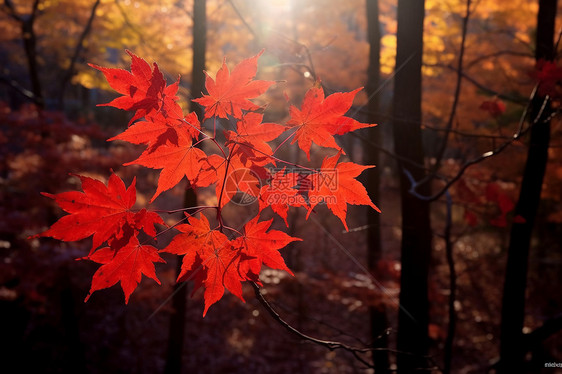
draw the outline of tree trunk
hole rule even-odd
[[[184,347],[185,326],[186,322],[185,316],[187,307],[187,284],[177,283],[174,287],[174,293],[172,301],[174,309],[170,319],[167,360],[165,368],[165,374],[181,374],[182,358]],[[193,99],[201,96],[204,88],[205,78],[204,74],[206,57],[206,34],[207,30],[206,21],[206,0],[195,0],[193,7],[193,60],[191,86],[191,95]],[[193,207],[197,205],[197,197],[194,190],[191,188],[186,191],[184,198],[184,208]],[[203,118],[203,110],[201,106],[190,102],[190,109],[195,112],[201,121]],[[183,256],[177,258],[176,277],[180,275]]]
[[[31,12],[29,15],[21,16],[16,13],[16,9],[11,0],[5,0],[4,4],[7,10],[7,14],[20,24],[23,46],[27,61],[29,76],[32,88],[31,91],[33,94],[33,100],[40,109],[44,109],[44,100],[39,75],[36,46],[36,35],[34,31],[34,25],[39,6],[40,0],[34,0]]]
[[[36,48],[36,37],[33,29],[34,21],[34,16],[26,20],[23,20],[21,25],[24,48],[28,64],[28,69],[33,93],[35,97],[35,101],[39,108],[44,108],[44,101],[41,84],[39,77]]]
[[[397,54],[395,83],[393,101],[394,135],[395,152],[403,161],[399,161],[402,227],[401,258],[401,284],[397,344],[398,351],[406,353],[397,355],[398,373],[422,372],[428,366],[424,357],[428,350],[428,271],[431,253],[431,232],[429,210],[429,203],[419,199],[409,193],[410,183],[405,170],[416,180],[421,180],[424,176],[424,155],[421,134],[421,71],[423,44],[424,0],[398,0]],[[418,192],[423,195],[429,196],[429,187],[427,183],[419,187]]]
[[[68,68],[65,72],[61,80],[58,101],[57,105],[59,110],[64,110],[64,103],[65,93],[68,86],[75,72],[75,66],[79,56],[84,46],[84,42],[89,34],[91,30],[95,16],[96,16],[96,10],[100,4],[102,0],[96,0],[91,9],[90,15],[82,32],[78,40]]]
[[[378,91],[380,83],[380,32],[378,0],[366,0],[367,29],[370,48],[369,53],[369,65],[367,69],[368,80],[366,86],[366,92],[369,98],[367,106],[368,112],[367,123],[378,123],[379,99]],[[368,267],[370,272],[376,277],[376,264],[382,257],[382,250],[380,220],[380,214],[372,209],[367,209],[367,223]],[[388,345],[386,331],[388,324],[385,307],[382,302],[378,307],[369,307],[372,348],[385,349]],[[380,169],[367,173],[366,188],[375,204],[379,200],[380,180]],[[373,354],[374,369],[377,374],[388,373],[389,367],[388,351],[376,350]],[[379,165],[379,150],[374,147],[368,147],[365,154],[365,163],[369,165]],[[381,145],[381,128],[372,128],[368,130],[369,144]]]
[[[192,77],[191,92],[192,98],[200,98],[205,86],[205,75],[204,73],[206,61],[206,35],[207,31],[206,8],[206,0],[195,0],[194,3],[193,16],[194,20],[193,27],[193,62]],[[195,111],[199,119],[203,120],[203,108],[199,105],[190,102],[190,110]]]
[[[533,226],[539,204],[544,175],[548,158],[548,150],[550,135],[550,120],[551,110],[549,101],[544,105],[545,98],[537,94],[532,98],[530,111],[532,124],[528,154],[523,176],[519,198],[514,211],[514,215],[523,217],[526,222],[514,222],[511,229],[502,305],[500,361],[499,373],[508,373],[521,372],[525,354],[523,339],[523,326],[525,307],[525,296],[529,250]],[[537,20],[536,49],[535,54],[536,60],[543,59],[552,60],[554,56],[554,29],[557,6],[557,0],[539,0],[539,10]]]

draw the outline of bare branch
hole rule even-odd
[[[448,309],[448,313],[449,321],[447,335],[444,350],[444,365],[443,374],[449,374],[451,370],[452,354],[457,318],[455,310],[457,279],[453,254],[453,244],[451,240],[452,214],[452,199],[449,191],[446,191],[446,205],[447,209],[446,220],[446,224],[444,232],[444,236],[447,262],[449,269],[449,275],[450,291]]]
[[[519,97],[508,95],[503,94],[489,87],[478,81],[469,75],[465,72],[461,72],[463,78],[475,86],[479,89],[490,95],[492,95],[506,101],[521,105],[527,105],[527,99]],[[439,67],[444,68],[450,70],[457,71],[456,68],[448,64],[443,64],[437,63],[435,64],[424,64],[424,66],[433,67]]]
[[[59,96],[59,106],[63,107],[62,106],[65,90],[72,77],[74,73],[76,63],[79,55],[83,48],[84,42],[91,29],[96,12],[97,8],[101,2],[101,0],[96,0],[91,10],[90,15],[86,24],[78,40],[69,66],[61,82],[61,86]]]
[[[515,133],[509,140],[503,143],[492,150],[484,153],[480,156],[466,162],[462,166],[455,176],[447,180],[444,186],[436,193],[430,196],[424,196],[418,193],[416,190],[421,184],[427,181],[415,181],[411,173],[404,168],[403,171],[411,182],[410,193],[420,199],[428,201],[434,201],[441,197],[451,186],[453,184],[460,179],[466,170],[471,166],[479,163],[489,158],[497,155],[501,153],[516,141],[525,135],[533,126],[537,124],[549,101],[549,97],[548,96],[544,99],[540,110],[537,116],[531,121],[531,125],[524,129],[523,127],[527,116],[527,110],[537,91],[537,86],[535,86],[527,105],[527,106],[520,119],[517,131]],[[554,113],[546,119],[549,120],[556,114]],[[436,178],[445,179],[443,178],[436,175]]]
[[[480,138],[484,138],[496,140],[509,140],[513,137],[507,136],[495,135],[479,133],[472,133],[464,132],[459,130],[451,129],[449,133],[465,137]],[[423,129],[432,130],[430,131],[441,132],[448,130],[445,128],[440,128],[427,125],[423,125]]]
[[[3,82],[22,95],[26,97],[35,103],[39,105],[42,101],[36,97],[33,92],[20,85],[17,81],[9,77],[9,73],[7,69],[3,69],[2,73],[0,75],[0,82]]]
[[[11,0],[5,0],[1,7],[5,12],[10,17],[18,22],[23,22],[22,18],[17,14]]]
[[[250,282],[254,290],[257,299],[270,315],[276,321],[289,332],[303,340],[311,342],[315,344],[320,345],[332,351],[339,349],[344,350],[353,354],[355,358],[369,368],[374,368],[373,364],[364,359],[359,355],[375,351],[387,351],[393,353],[397,353],[405,355],[413,355],[415,354],[384,348],[374,348],[368,347],[364,348],[351,346],[341,342],[318,339],[303,333],[295,328],[285,321],[269,303],[261,293],[260,288],[255,282]],[[437,368],[436,364],[431,356],[422,356],[432,366],[427,368],[422,368],[424,370]]]
[[[506,55],[532,59],[533,57],[532,52],[522,52],[506,50],[501,50],[491,53],[482,55],[477,57],[466,64],[466,69],[469,69],[479,63],[488,59],[502,56]]]
[[[458,63],[456,70],[457,75],[456,84],[453,101],[449,117],[445,127],[445,133],[440,148],[437,153],[435,164],[430,174],[428,174],[420,184],[433,179],[433,175],[439,170],[443,156],[447,147],[449,135],[452,128],[460,96],[461,87],[462,83],[463,61],[465,49],[468,24],[470,17],[470,12],[471,0],[467,0],[466,5],[466,12],[462,24],[462,32]]]
[[[228,0],[229,3],[234,11],[245,26],[254,37],[256,40],[260,40],[259,39],[258,35],[246,20],[242,14],[236,6],[232,0]]]
[[[261,293],[260,288],[254,281],[249,284],[251,284],[254,289],[255,295],[258,300],[271,316],[287,330],[300,338],[328,348],[329,350],[342,349],[352,352],[366,353],[372,351],[372,348],[363,348],[353,347],[340,342],[334,341],[323,340],[312,337],[301,332],[284,321],[278,313],[273,308]]]

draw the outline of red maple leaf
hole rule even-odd
[[[203,163],[207,156],[205,152],[193,145],[193,141],[188,129],[176,130],[177,139],[174,140],[166,139],[164,144],[159,144],[158,147],[149,147],[135,160],[124,165],[138,164],[147,167],[155,169],[162,169],[158,181],[158,186],[156,191],[150,202],[154,201],[161,193],[174,187],[182,180],[185,175],[192,187],[204,187],[209,185],[211,180],[207,178],[199,178],[202,168],[206,165]]]
[[[337,163],[342,152],[339,152],[335,155],[324,159],[319,173],[315,175],[313,187],[309,192],[310,208],[308,215],[317,204],[321,202],[326,203],[328,208],[341,220],[347,231],[349,229],[346,222],[347,204],[360,205],[368,205],[380,213],[380,210],[374,205],[369,197],[365,188],[360,182],[355,179],[358,176],[365,170],[374,167],[360,165],[350,162]]]
[[[287,217],[289,206],[308,206],[305,197],[299,193],[299,183],[302,178],[301,176],[295,173],[285,172],[285,167],[272,175],[271,174],[270,183],[262,187],[259,196],[259,212],[270,206],[272,210],[282,218],[287,226],[288,227]]]
[[[501,213],[496,217],[490,220],[490,224],[494,226],[501,227],[507,227],[507,214],[513,210],[515,206],[514,202],[508,194],[503,190],[501,186],[497,183],[492,182],[487,185],[485,193],[486,198],[489,202],[496,203]]]
[[[290,119],[287,123],[287,126],[295,128],[294,137],[291,144],[298,142],[298,146],[306,153],[308,159],[310,160],[310,149],[313,142],[318,145],[330,148],[340,149],[339,145],[335,142],[334,135],[341,135],[362,128],[375,126],[375,124],[364,124],[344,115],[351,107],[355,96],[362,88],[349,92],[335,93],[325,98],[323,89],[320,87],[312,87],[307,91],[300,110],[294,106],[290,106]]]
[[[237,242],[243,249],[247,258],[241,262],[240,269],[241,274],[245,274],[250,279],[259,281],[259,275],[263,264],[273,269],[284,270],[293,275],[292,271],[287,267],[279,251],[282,248],[294,241],[301,241],[302,239],[290,236],[282,231],[274,230],[267,231],[271,226],[273,219],[266,221],[258,222],[260,216],[256,216],[244,225],[244,235],[236,239]]]
[[[149,245],[141,245],[136,237],[132,237],[127,245],[123,246],[116,254],[112,248],[106,247],[100,249],[86,258],[95,262],[103,264],[96,272],[93,276],[92,281],[91,288],[88,295],[85,299],[86,302],[95,291],[110,287],[120,281],[125,297],[125,303],[127,304],[130,296],[140,282],[143,274],[153,279],[160,284],[155,272],[154,262],[166,262],[157,254],[157,249]]]
[[[465,209],[463,217],[465,221],[469,226],[473,227],[477,226],[478,222],[478,218],[476,214],[472,211],[465,208]]]
[[[99,104],[99,106],[112,106],[119,109],[136,111],[129,124],[153,111],[158,110],[161,106],[164,100],[173,102],[177,99],[176,96],[178,86],[177,82],[167,87],[163,76],[156,63],[153,64],[154,69],[143,59],[135,55],[131,51],[126,51],[132,57],[131,68],[131,72],[122,69],[101,67],[93,64],[88,64],[92,67],[102,72],[109,84],[114,90],[123,95],[106,104]]]
[[[247,161],[246,163],[242,162],[239,153],[235,153],[228,156],[226,159],[218,155],[210,155],[206,161],[209,165],[201,170],[203,171],[202,181],[210,181],[210,183],[216,183],[216,195],[219,200],[221,208],[229,202],[239,191],[249,195],[246,197],[257,197],[259,193],[260,185],[258,174],[253,171],[251,162]]]
[[[500,100],[499,99],[495,99],[493,100],[483,101],[480,106],[479,109],[486,111],[492,116],[495,118],[500,116],[501,115],[505,112],[506,108],[505,104]]]
[[[258,113],[251,112],[243,115],[242,119],[237,122],[237,131],[228,131],[225,133],[226,141],[225,145],[229,146],[231,153],[235,151],[239,153],[243,162],[250,159],[253,165],[264,165],[268,163],[275,164],[274,160],[266,156],[271,156],[274,150],[266,143],[275,139],[285,131],[286,127],[275,123],[262,123],[263,115]]]
[[[222,118],[228,118],[228,113],[236,118],[242,118],[242,110],[249,111],[254,111],[260,107],[248,100],[257,97],[264,93],[274,82],[273,81],[253,80],[257,71],[257,61],[263,52],[263,50],[255,56],[241,62],[230,72],[226,64],[226,58],[223,62],[222,67],[218,70],[215,81],[205,71],[206,77],[205,87],[209,93],[200,98],[193,100],[206,108],[204,120],[215,116]]]
[[[35,236],[50,237],[64,241],[74,241],[83,239],[93,235],[93,240],[91,253],[103,243],[107,241],[114,251],[119,250],[121,246],[129,243],[130,238],[137,235],[141,229],[151,236],[156,234],[154,224],[165,224],[156,213],[144,210],[137,212],[130,211],[136,200],[135,178],[127,190],[121,178],[112,173],[107,186],[98,180],[83,176],[78,176],[82,183],[83,192],[75,191],[65,192],[54,195],[47,193],[42,194],[55,200],[63,210],[70,214],[62,217],[46,231]]]
[[[153,150],[159,146],[166,144],[167,141],[176,144],[178,143],[178,133],[182,132],[186,133],[194,139],[199,137],[201,127],[199,121],[195,112],[193,112],[183,118],[172,118],[164,116],[162,112],[156,112],[146,116],[144,121],[139,121],[129,127],[122,133],[108,139],[108,141],[119,140],[125,141],[134,144],[143,144],[148,145],[149,149]]]
[[[538,82],[538,91],[541,96],[549,96],[555,99],[559,99],[561,95],[562,77],[562,68],[557,66],[555,62],[542,59],[536,62],[535,70],[528,74]]]
[[[205,215],[201,214],[201,218],[188,217],[189,224],[178,225],[176,228],[182,233],[175,236],[171,243],[161,251],[180,255],[184,255],[181,272],[177,281],[194,279],[195,283],[194,292],[202,286],[205,288],[204,296],[205,302],[204,317],[211,305],[220,300],[224,293],[225,288],[243,301],[241,283],[244,279],[239,274],[240,250],[233,246],[233,242],[229,240],[222,232],[211,228]]]

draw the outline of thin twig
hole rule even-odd
[[[338,341],[333,341],[318,339],[303,333],[292,326],[284,320],[264,297],[261,293],[260,288],[255,282],[250,282],[254,290],[256,297],[260,303],[266,310],[270,316],[289,332],[303,340],[311,342],[315,344],[320,345],[332,351],[339,349],[352,353],[357,359],[368,367],[373,368],[373,364],[368,362],[358,355],[360,354],[374,351],[387,351],[391,353],[413,356],[420,356],[416,354],[385,348],[377,348],[367,347],[363,348],[359,347],[355,347]],[[424,370],[433,369],[437,367],[433,357],[424,355],[423,357],[432,367],[420,368],[420,370]]]
[[[522,97],[520,97],[503,94],[485,85],[463,71],[461,76],[470,83],[475,86],[482,91],[490,95],[495,96],[503,100],[514,103],[514,104],[525,105],[527,104],[527,100]],[[456,67],[449,64],[444,64],[440,63],[430,64],[424,63],[423,66],[430,67],[438,67],[450,70],[457,71]]]
[[[485,60],[492,58],[498,57],[504,55],[526,58],[533,58],[532,52],[521,52],[506,50],[501,50],[495,52],[482,55],[475,58],[466,64],[466,69],[470,69],[473,66]]]
[[[91,9],[90,15],[82,32],[78,40],[68,68],[61,81],[61,84],[59,96],[59,106],[62,108],[63,101],[66,88],[72,77],[74,73],[76,63],[84,45],[84,41],[90,32],[96,13],[97,8],[101,2],[101,0],[96,0]]]
[[[444,232],[444,236],[447,262],[449,269],[449,275],[450,289],[448,314],[449,316],[449,321],[447,335],[444,350],[444,365],[443,374],[448,374],[451,372],[452,352],[456,326],[456,320],[457,318],[455,308],[457,283],[456,282],[457,278],[453,254],[453,245],[451,239],[452,215],[452,200],[450,192],[446,191],[446,203],[447,209],[446,220],[446,224]]]
[[[402,170],[408,177],[410,179],[411,185],[409,193],[420,199],[427,201],[434,201],[440,198],[455,182],[459,180],[467,169],[471,166],[479,163],[489,158],[497,155],[501,153],[516,141],[522,137],[537,123],[545,108],[549,99],[547,96],[542,104],[539,114],[531,121],[531,125],[524,129],[524,124],[527,117],[528,108],[536,93],[537,87],[535,86],[525,109],[520,119],[517,131],[509,140],[496,147],[492,150],[484,153],[477,157],[464,163],[456,175],[449,179],[441,189],[436,193],[430,196],[425,196],[420,194],[415,190],[420,186],[420,182],[415,181],[409,171],[405,169]],[[551,116],[547,119],[550,120]]]
[[[373,350],[372,348],[362,348],[350,346],[341,342],[324,340],[315,338],[301,332],[289,324],[284,320],[280,316],[263,296],[261,293],[260,288],[255,282],[250,282],[254,290],[257,299],[272,317],[287,330],[301,339],[326,347],[331,351],[338,349],[342,349],[355,354],[360,353],[367,353]],[[359,361],[371,368],[374,366],[360,357],[356,356]]]
[[[0,75],[0,81],[6,84],[19,93],[32,101],[36,104],[40,104],[41,100],[35,96],[33,92],[20,85],[17,81],[9,77],[9,73],[7,69],[3,69],[2,73]]]
[[[426,176],[423,181],[420,181],[420,184],[433,179],[433,175],[439,170],[441,163],[447,147],[449,135],[451,131],[459,101],[462,83],[463,61],[465,50],[468,25],[470,17],[470,10],[471,0],[467,0],[466,5],[466,12],[462,24],[462,32],[458,63],[456,71],[457,75],[456,83],[451,110],[448,120],[445,127],[445,135],[444,133],[440,149],[438,150],[435,163],[431,173]]]

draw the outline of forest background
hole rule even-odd
[[[546,363],[562,363],[561,235],[562,231],[562,145],[559,109],[562,75],[556,63],[561,24],[557,1],[361,0],[183,1],[161,0],[3,0],[0,4],[0,318],[3,334],[1,350],[8,371],[25,368],[46,372],[139,373],[169,372],[258,373],[439,372],[477,373],[489,371],[553,373],[560,369],[544,367]],[[213,75],[225,59],[230,67],[265,48],[258,67],[258,78],[277,81],[258,102],[267,104],[265,120],[282,124],[288,116],[288,100],[299,107],[307,90],[320,80],[326,94],[363,87],[348,115],[376,126],[337,139],[351,161],[378,166],[365,172],[361,179],[382,215],[350,205],[347,231],[321,208],[307,219],[303,211],[290,209],[287,229],[277,216],[273,226],[306,239],[280,251],[296,277],[274,269],[262,272],[263,293],[274,309],[295,329],[315,338],[341,342],[344,346],[335,349],[303,339],[272,318],[248,286],[245,304],[228,294],[202,319],[202,294],[188,300],[182,292],[175,292],[176,258],[170,257],[156,267],[162,286],[145,278],[126,306],[119,286],[98,292],[83,304],[96,264],[75,259],[87,255],[88,243],[64,243],[47,239],[27,239],[55,222],[63,213],[39,192],[57,193],[81,188],[76,173],[106,181],[111,168],[128,184],[137,176],[137,203],[147,204],[157,184],[157,173],[134,166],[122,167],[140,153],[140,149],[122,142],[104,141],[124,130],[132,114],[97,106],[115,97],[101,74],[86,63],[128,69],[130,62],[126,49],[158,65],[169,83],[181,76],[179,95],[185,108],[204,91],[200,66]],[[159,210],[173,210],[184,206],[185,183],[162,196],[153,205]],[[234,207],[223,214],[235,223],[256,206]],[[295,163],[305,162],[306,156],[295,147],[282,156]],[[537,187],[522,188],[530,180],[538,185],[535,208],[526,206]],[[200,203],[212,202],[212,192],[202,189],[196,196]],[[326,153],[313,147],[311,159],[319,165]],[[540,172],[542,163],[533,149],[544,156],[544,178]],[[172,225],[179,215],[167,215],[165,220]],[[529,231],[528,244],[516,235]],[[203,31],[205,47],[196,46]]]

